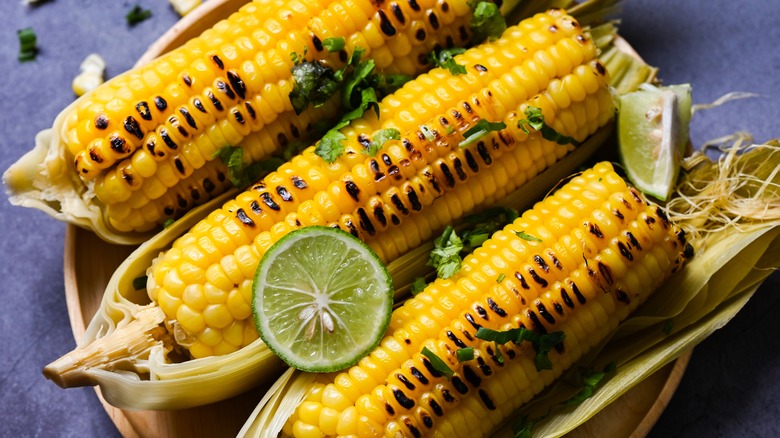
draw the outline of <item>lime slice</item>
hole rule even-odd
[[[661,87],[646,86],[637,91],[625,94],[619,97],[618,138],[620,155],[628,177],[639,190],[660,200],[664,201],[668,199],[675,184],[679,173],[680,163],[687,145],[691,112],[691,86],[686,84]]]
[[[379,343],[388,327],[392,310],[394,290],[391,277],[382,261],[365,243],[345,232],[330,227],[312,226],[293,231],[274,244],[260,261],[253,284],[253,310],[259,334],[270,349],[289,365],[304,371],[317,372],[333,372],[349,367],[368,354]]]

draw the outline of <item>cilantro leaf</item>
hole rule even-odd
[[[411,285],[411,292],[413,296],[418,294],[424,290],[427,285],[426,281],[424,277],[417,277],[413,282]]]
[[[441,374],[448,380],[454,375],[454,371],[440,358],[433,352],[426,347],[423,347],[421,354],[429,359],[434,369]]]
[[[128,25],[133,26],[151,17],[152,15],[152,11],[147,9],[143,9],[140,5],[136,4],[125,16]]]
[[[375,156],[378,151],[382,148],[387,141],[392,140],[400,140],[400,131],[396,129],[392,128],[378,130],[373,137],[372,141],[369,143],[368,147],[363,149],[362,153],[371,157]]]
[[[494,3],[486,1],[482,1],[475,4],[471,4],[473,12],[472,19],[470,25],[473,35],[471,43],[476,44],[489,40],[497,39],[506,30],[507,26],[505,19],[501,14],[498,5]]]
[[[538,420],[529,420],[527,416],[522,416],[512,424],[513,438],[532,438],[532,430]]]
[[[315,149],[315,153],[328,163],[332,163],[342,155],[345,148],[342,142],[347,139],[338,129],[334,129],[327,132],[320,140]]]
[[[291,71],[294,80],[294,84],[293,88],[289,94],[289,97],[296,114],[299,114],[310,104],[318,107],[322,105],[339,90],[340,84],[331,68],[323,65],[316,61],[301,61],[292,67]]]
[[[533,242],[542,242],[542,239],[539,238],[535,236],[529,234],[522,230],[520,231],[515,232],[516,235],[522,239]]]
[[[449,70],[452,75],[458,75],[467,73],[465,66],[457,63],[454,58],[454,56],[461,54],[465,52],[465,48],[451,48],[449,49],[442,49],[437,51],[435,50],[430,53],[429,60],[433,67],[440,67]]]
[[[476,142],[487,134],[505,129],[507,125],[503,122],[491,122],[485,119],[480,119],[476,124],[467,130],[464,134],[464,140],[459,143],[459,147],[464,148]]]
[[[552,349],[563,341],[565,337],[565,333],[562,331],[556,331],[539,336],[538,341],[533,344],[536,355],[534,359],[535,365],[537,370],[547,370],[552,369],[552,363],[549,358],[548,354]]]
[[[445,279],[450,278],[460,270],[462,261],[460,253],[463,248],[463,244],[461,240],[457,235],[452,226],[447,226],[440,237],[434,241],[434,248],[429,255],[428,265],[434,267],[437,271],[437,277]]]
[[[475,351],[473,345],[468,347],[462,348],[456,350],[456,357],[459,362],[463,362],[473,360],[475,356],[474,351]]]
[[[217,150],[212,157],[219,158],[228,171],[228,180],[236,187],[244,187],[259,179],[262,175],[276,169],[283,161],[278,158],[270,158],[254,163],[244,163],[243,158],[243,148],[236,146],[226,146]]]
[[[536,353],[534,360],[537,370],[552,369],[552,364],[549,359],[548,354],[552,349],[563,341],[565,337],[565,333],[561,331],[541,334],[523,327],[511,329],[503,331],[497,331],[480,327],[475,335],[479,339],[496,342],[498,344],[505,344],[509,342],[519,343],[523,341],[527,341],[531,343]]]
[[[478,214],[471,215],[464,217],[464,222],[469,225],[462,233],[462,239],[464,246],[464,251],[469,252],[480,246],[494,233],[508,224],[514,221],[518,216],[517,211],[510,208],[500,207],[492,207]]]
[[[576,139],[562,134],[558,132],[553,128],[545,123],[543,114],[540,108],[531,106],[529,106],[524,112],[526,119],[520,120],[518,123],[518,127],[526,133],[531,133],[531,129],[540,132],[543,138],[549,141],[552,141],[562,145],[569,144],[576,146],[580,143]]]
[[[346,43],[345,37],[330,37],[323,40],[322,43],[323,47],[330,53],[337,52],[343,49]]]
[[[412,76],[400,74],[374,74],[368,79],[371,85],[379,95],[385,96],[394,92],[400,88],[407,82],[413,79]]]

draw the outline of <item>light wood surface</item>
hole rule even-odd
[[[107,413],[123,436],[130,438],[140,437],[235,436],[263,394],[263,388],[254,388],[239,396],[215,404],[176,411],[131,411],[118,409],[105,402],[97,388],[96,393]],[[87,325],[99,307],[106,285],[115,269],[134,248],[112,245],[101,240],[91,232],[69,225],[66,232],[64,261],[65,293],[72,331],[77,342],[83,337]],[[578,438],[640,437],[646,436],[668,403],[683,375],[691,355],[689,351],[677,360],[658,371],[569,435]],[[239,8],[247,0],[210,0],[181,20],[152,45],[137,63],[142,64],[198,35],[202,31]]]

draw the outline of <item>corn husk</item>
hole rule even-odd
[[[143,275],[160,252],[169,248],[173,241],[196,223],[210,207],[210,203],[192,211],[169,227],[142,244],[119,267],[110,280],[100,306],[77,349],[47,366],[43,373],[62,386],[99,385],[103,395],[109,403],[119,408],[153,410],[186,408],[223,400],[278,377],[283,369],[281,363],[259,339],[236,352],[222,356],[176,362],[176,346],[169,334],[159,329],[160,319],[155,325],[153,311],[146,293],[133,289],[133,281]],[[556,183],[587,161],[610,137],[613,127],[607,126],[595,134],[571,153],[516,191],[499,202],[503,205],[519,209],[525,208],[545,193]],[[397,298],[403,297],[414,278],[428,274],[430,270],[426,263],[433,240],[388,265],[397,288]],[[632,75],[617,75],[635,82],[651,81],[655,72],[632,54],[612,49],[616,30],[613,25],[607,25],[602,35],[605,52],[615,52],[607,68],[618,73],[629,68]],[[136,327],[137,339],[128,340],[126,326]],[[150,314],[147,325],[130,324]],[[215,201],[220,205],[232,194],[227,194]],[[617,88],[626,88],[619,82],[613,82]]]

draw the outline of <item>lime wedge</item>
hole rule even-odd
[[[259,334],[268,347],[291,367],[310,372],[333,372],[349,367],[371,352],[381,340],[389,324],[392,311],[394,290],[391,277],[382,261],[365,243],[345,232],[330,227],[312,226],[293,231],[275,243],[263,257],[256,272],[253,285],[253,310]]]
[[[660,87],[646,86],[639,90],[619,96],[618,137],[620,156],[628,177],[639,190],[660,200],[664,201],[668,199],[676,183],[682,158],[688,142],[689,127],[691,116],[691,87],[687,84]]]

